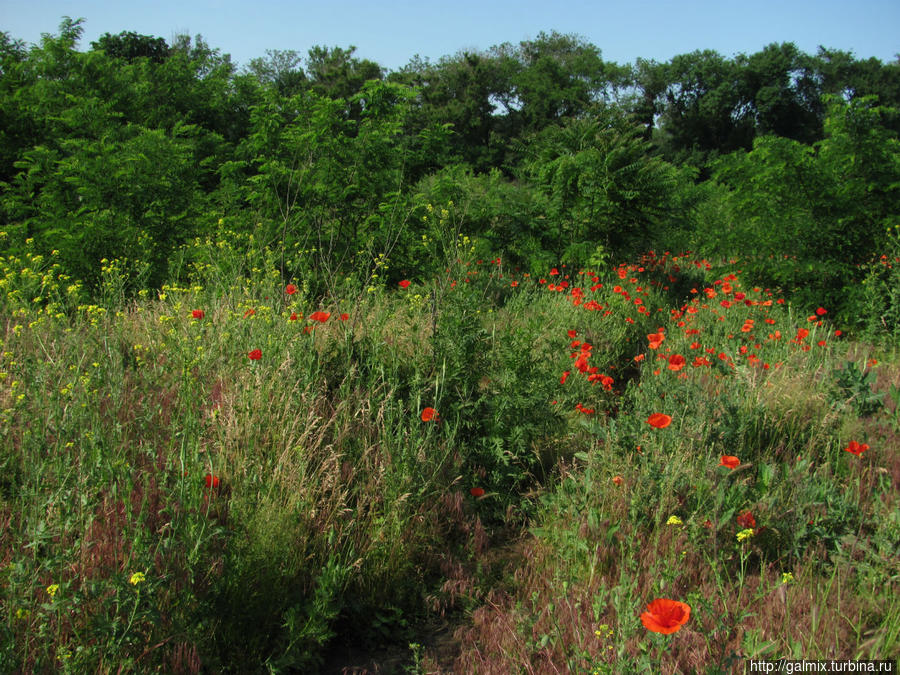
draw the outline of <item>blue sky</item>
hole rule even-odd
[[[463,49],[488,49],[491,45],[534,38],[543,30],[578,34],[601,49],[605,60],[631,64],[637,57],[666,61],[674,55],[700,49],[713,49],[726,56],[754,52],[773,42],[794,42],[801,50],[814,54],[819,45],[853,52],[859,58],[876,57],[887,63],[900,53],[900,0],[645,0],[639,3],[632,0],[582,2],[521,0],[390,1],[334,0],[307,1],[245,0],[129,0],[0,0],[0,29],[25,42],[38,42],[42,33],[56,33],[62,15],[85,18],[82,50],[101,34],[129,31],[170,39],[177,33],[201,34],[210,46],[228,53],[241,66],[269,49],[293,49],[304,55],[312,45],[357,47],[357,56],[370,59],[389,69],[401,68],[415,54],[435,60]]]

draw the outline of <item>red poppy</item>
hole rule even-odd
[[[860,444],[856,441],[850,441],[848,446],[844,450],[853,454],[857,456],[861,456],[863,452],[864,452],[870,448],[867,444]]]
[[[248,358],[251,360],[260,360],[262,356],[262,353],[260,349],[254,349],[248,353]]]
[[[405,289],[409,286],[411,282],[408,280],[401,280],[398,284],[401,288]]]
[[[621,486],[623,482],[623,478],[621,476],[617,475],[612,478],[612,482],[617,486]]]
[[[470,494],[474,497],[478,498],[482,497],[485,493],[484,489],[480,487],[474,487],[470,489]]]
[[[647,336],[649,343],[649,349],[657,349],[664,340],[665,338],[663,331],[658,333],[648,334]]]
[[[819,307],[815,312],[818,316],[822,316],[826,314],[827,310],[823,307]]]
[[[672,371],[678,371],[682,369],[685,365],[686,361],[684,357],[677,354],[673,354],[668,361],[668,369]]]
[[[691,608],[686,603],[664,598],[658,598],[649,604],[646,611],[640,615],[642,624],[650,631],[665,634],[670,634],[679,630],[689,620]]]
[[[646,421],[652,426],[658,429],[662,429],[668,427],[671,423],[672,419],[671,416],[661,413],[652,413]]]
[[[435,409],[431,407],[427,407],[422,410],[421,417],[422,421],[426,422],[430,421],[439,417],[439,413]]]
[[[203,319],[205,315],[204,311],[199,309],[196,309],[192,311],[192,318],[197,319]]]
[[[294,321],[298,320],[298,316],[296,312],[292,312],[289,318],[289,321]]]
[[[294,284],[288,284],[285,289],[285,291],[288,295],[292,295],[296,293],[298,289],[297,288]]]
[[[215,489],[219,487],[220,483],[220,478],[212,474],[206,474],[204,480],[207,488]]]
[[[570,338],[575,338],[577,334],[577,331],[573,330],[569,330],[568,329],[567,334]]]
[[[756,522],[754,517],[751,512],[748,510],[739,514],[736,519],[739,526],[744,528],[751,529],[756,527]]]
[[[348,313],[342,313],[339,318],[340,318],[341,321],[346,321],[350,318]]]
[[[255,309],[250,309],[246,310],[246,311],[243,316],[243,318],[247,318],[256,314]]]
[[[560,379],[560,384],[564,384],[570,373],[570,371],[564,371]]]
[[[309,319],[315,321],[322,323],[326,322],[330,318],[330,313],[321,311],[316,311],[309,315]]]
[[[730,469],[734,469],[740,465],[740,461],[738,457],[726,455],[721,455],[719,466],[725,466]]]

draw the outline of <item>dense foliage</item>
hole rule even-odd
[[[597,47],[576,36],[541,33],[536,39],[443,57],[437,63],[415,59],[395,73],[356,56],[354,48],[315,46],[305,57],[293,51],[270,51],[241,69],[199,37],[180,36],[172,42],[128,32],[104,36],[80,52],[81,22],[66,18],[56,34],[28,47],[5,33],[0,46],[0,211],[9,235],[4,248],[16,254],[30,237],[44,254],[57,249],[64,269],[97,291],[102,258],[126,261],[130,293],[171,278],[173,253],[192,237],[213,235],[223,227],[278,246],[283,276],[370,271],[378,252],[413,252],[414,245],[425,231],[420,207],[438,192],[454,202],[452,221],[525,268],[588,261],[593,256],[624,255],[691,242],[696,250],[718,254],[751,253],[754,277],[812,304],[824,297],[851,323],[865,328],[858,288],[876,256],[891,254],[896,239],[900,66],[824,48],[809,56],[788,42],[728,58],[709,50],[680,55],[665,63],[640,60],[629,66],[605,61]],[[408,260],[424,279],[435,273],[428,260]],[[292,252],[315,251],[301,262]]]
[[[373,658],[408,672],[729,672],[749,658],[898,658],[900,645],[898,485],[900,476],[900,66],[824,48],[808,56],[789,43],[727,58],[709,50],[627,65],[605,61],[596,45],[557,33],[388,71],[345,47],[269,52],[240,69],[201,38],[107,34],[80,51],[81,21],[67,20],[35,46],[0,32],[0,669],[6,672],[339,672]],[[452,622],[451,656],[436,644]]]

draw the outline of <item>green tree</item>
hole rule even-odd
[[[140,58],[146,58],[156,63],[160,63],[170,56],[170,48],[163,38],[141,35],[131,31],[123,32],[116,35],[105,33],[96,41],[91,43],[93,49],[103,51],[111,57],[124,59],[130,62]]]
[[[588,247],[602,246],[607,251],[625,254],[636,248],[644,247],[655,238],[655,230],[670,212],[678,178],[674,167],[649,153],[649,144],[642,139],[642,129],[611,109],[598,109],[593,115],[567,120],[563,125],[545,128],[529,144],[526,174],[548,198],[548,247],[560,261]]]
[[[665,94],[666,103],[662,113],[661,145],[666,157],[678,162],[688,161],[702,167],[709,157],[751,146],[755,128],[755,121],[751,107],[743,103],[740,67],[711,49],[675,56],[667,66],[668,85]]]
[[[846,299],[853,296],[847,293],[861,280],[861,265],[882,252],[899,220],[896,211],[900,187],[900,142],[891,126],[899,111],[876,103],[875,98],[860,98],[847,101],[834,97],[827,99],[828,111],[824,126],[825,138],[811,146],[772,135],[758,137],[751,152],[740,151],[720,159],[715,166],[714,179],[727,190],[724,199],[726,217],[715,229],[702,233],[706,244],[712,244],[719,253],[732,255],[739,250],[759,282],[778,285],[802,302],[844,306],[852,313]]]
[[[509,72],[512,64],[502,57],[485,52],[465,52],[442,59],[436,65],[416,58],[398,73],[392,74],[391,79],[416,87],[419,91],[418,114],[410,119],[410,133],[414,134],[448,125],[452,131],[443,148],[435,145],[431,162],[426,160],[412,172],[418,179],[425,171],[460,162],[470,165],[477,171],[485,171],[501,165],[508,145],[498,136],[503,110],[503,101],[508,101],[512,88]]]
[[[383,79],[384,73],[382,68],[375,62],[365,59],[359,59],[353,56],[356,50],[355,45],[345,49],[338,47],[330,48],[316,45],[309,49],[306,64],[306,70],[312,91],[319,95],[334,99],[349,99],[360,92],[367,81]]]
[[[265,86],[274,86],[281,96],[288,97],[300,92],[307,86],[308,82],[306,75],[301,65],[303,60],[299,53],[293,50],[266,50],[266,58],[252,58],[245,70],[257,79],[259,83]]]
[[[617,68],[608,68],[597,47],[576,36],[541,32],[535,40],[521,42],[515,53],[521,65],[513,80],[516,96],[520,103],[525,132],[532,132],[565,118],[573,118],[585,113],[594,102],[610,99],[612,89],[624,82],[625,73]]]
[[[756,134],[774,134],[806,143],[812,143],[822,138],[821,119],[818,113],[820,92],[815,76],[813,61],[792,43],[769,44],[763,50],[749,56],[739,55],[735,60],[739,73],[745,104],[750,106],[754,117]]]
[[[404,127],[415,92],[402,85],[372,80],[362,85],[362,89],[348,101],[321,96],[310,90],[283,100],[270,90],[264,101],[251,109],[251,134],[240,152],[252,168],[246,199],[267,226],[262,233],[267,243],[281,244],[283,252],[296,244],[317,249],[318,269],[297,270],[290,259],[281,258],[286,273],[309,275],[311,283],[317,283],[322,271],[348,270],[357,252],[388,249],[402,215],[391,209],[405,181],[404,169],[408,148]]]

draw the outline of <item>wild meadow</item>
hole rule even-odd
[[[0,33],[0,673],[200,673],[711,674],[747,672],[750,659],[900,659],[900,66],[825,48],[808,55],[789,42],[728,58],[706,49],[659,62],[613,63],[581,37],[554,33],[429,61],[416,58],[392,73],[340,46],[270,52],[241,68],[199,36],[106,35],[80,49],[84,20],[64,17],[58,33],[31,45]]]
[[[116,261],[104,263],[102,304],[78,304],[78,289],[50,258],[30,254],[3,261],[2,290],[2,567],[4,628],[0,665],[5,672],[313,672],[344,667],[399,672],[509,673],[742,672],[748,658],[898,658],[900,625],[897,484],[900,479],[900,358],[895,347],[847,340],[824,306],[805,314],[771,290],[743,283],[739,260],[712,261],[664,252],[594,269],[551,268],[541,277],[507,268],[502,259],[475,259],[461,237],[443,274],[425,282],[343,279],[329,298],[308,296],[301,280],[283,280],[265,246],[244,256],[225,240],[192,242],[189,282],[124,301]]]

